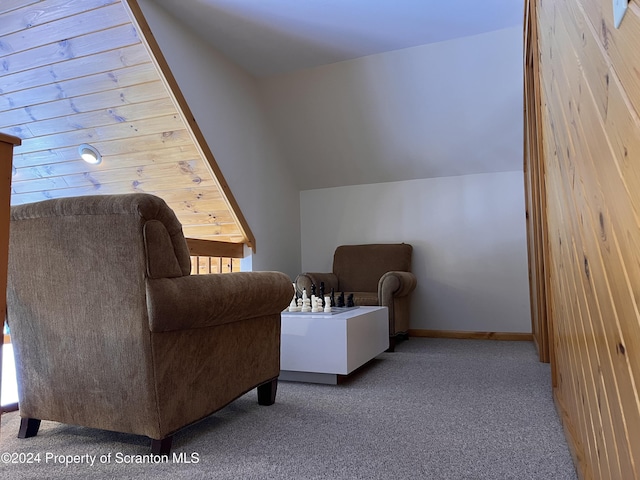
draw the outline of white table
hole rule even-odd
[[[387,307],[359,307],[339,314],[282,312],[282,322],[281,345],[281,368],[280,379],[287,381],[301,381],[318,383],[337,384],[340,376],[348,375],[389,348],[389,327]]]

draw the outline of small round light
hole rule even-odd
[[[84,161],[90,164],[96,165],[100,163],[102,159],[100,154],[95,147],[88,144],[84,144],[79,146],[78,150],[80,155]]]

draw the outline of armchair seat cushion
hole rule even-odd
[[[380,305],[378,300],[378,296],[376,292],[345,292],[345,304],[350,293],[354,295],[354,304],[358,306],[376,306]]]

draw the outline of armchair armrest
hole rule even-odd
[[[405,296],[412,292],[415,288],[417,284],[417,280],[414,274],[410,272],[400,271],[392,271],[384,274],[380,279],[378,285],[378,298],[381,306],[389,306],[392,302],[394,297]]]
[[[236,273],[185,276],[173,278],[147,279],[147,305],[150,331],[159,332],[208,327],[267,315],[280,314],[289,304],[293,295],[291,279],[281,272],[238,272]]]
[[[319,273],[308,272],[297,275],[295,283],[297,292],[301,294],[304,288],[307,290],[307,294],[311,296],[311,285],[315,283],[318,293],[322,281],[325,285],[325,293],[329,293],[332,287],[336,291],[338,291],[338,279],[336,275],[332,273]]]

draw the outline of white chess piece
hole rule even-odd
[[[330,298],[329,296],[325,296],[324,299],[325,306],[324,307],[324,312],[330,313],[331,311]]]
[[[311,300],[311,307],[312,305],[311,311],[314,312],[321,312],[322,310],[320,306],[319,308],[319,298],[314,295],[312,295]]]
[[[294,297],[291,301],[289,306],[288,309],[289,312],[293,312],[297,311],[297,305],[296,301],[295,296]]]
[[[307,289],[303,289],[302,299],[302,303],[301,312],[309,312],[311,311],[310,300],[307,295],[306,290]]]
[[[292,283],[294,292],[293,295],[293,297],[290,303],[288,310],[289,312],[293,312],[297,311],[297,305],[296,296],[295,283]]]

